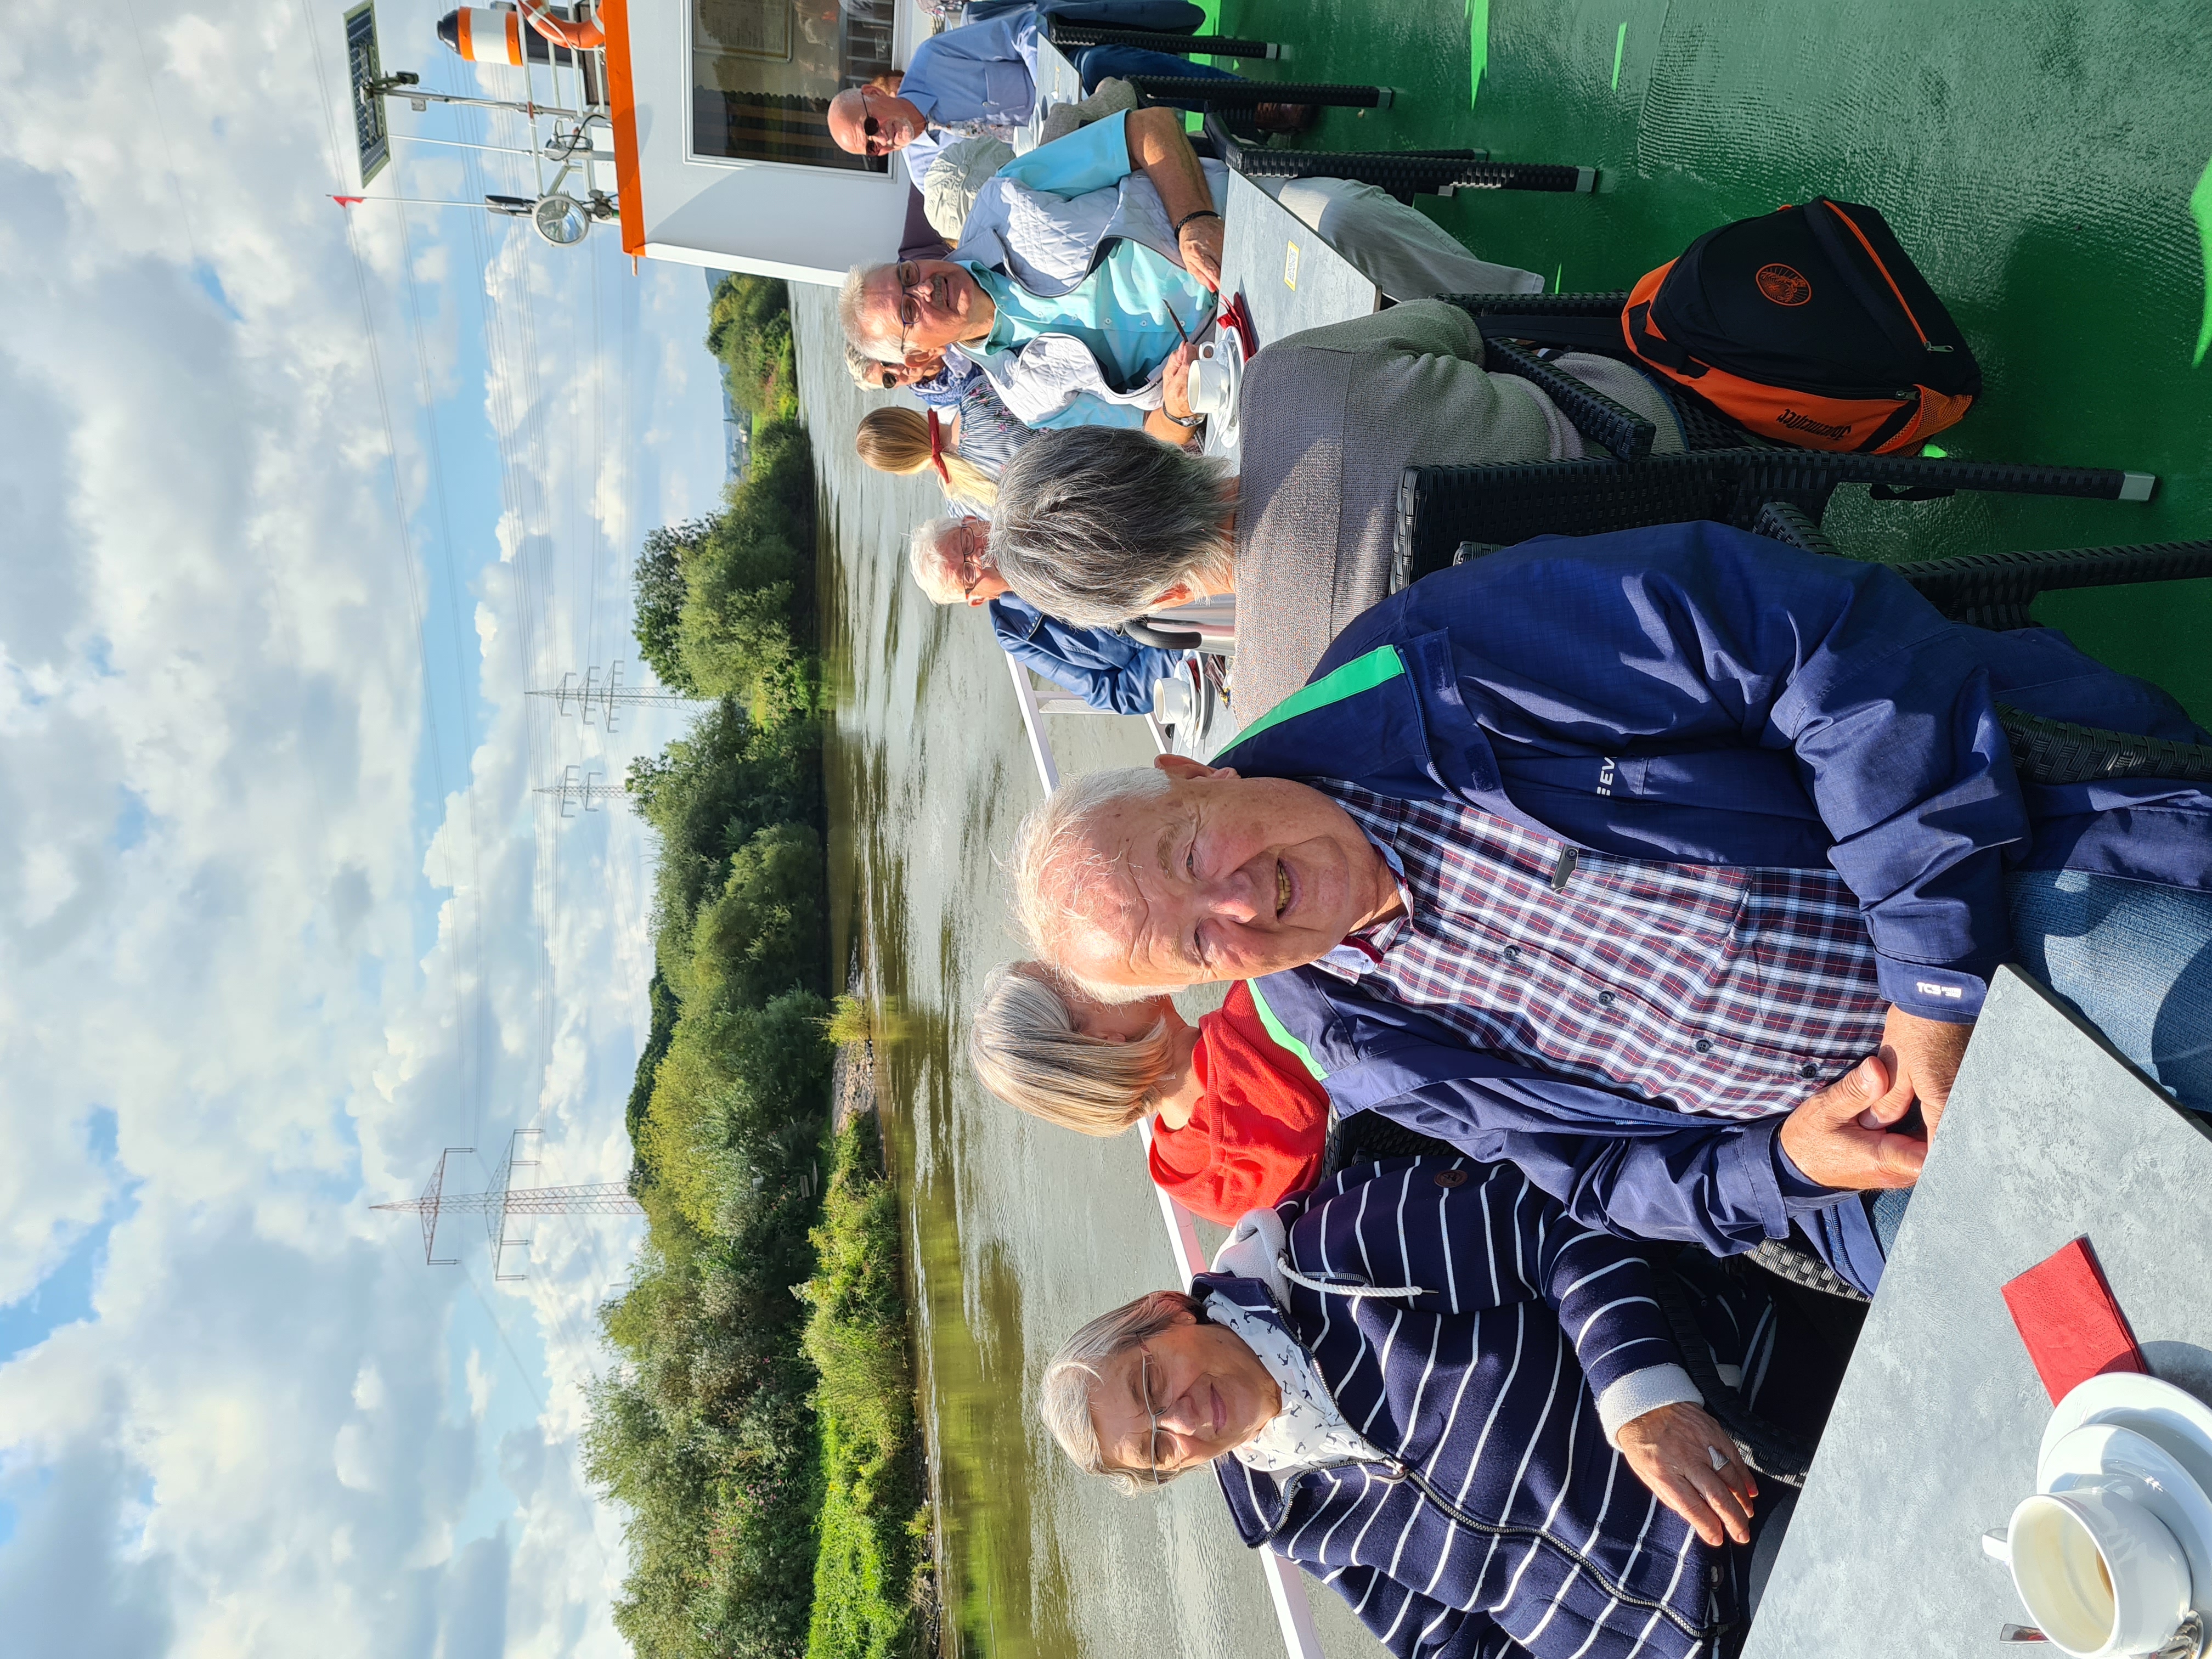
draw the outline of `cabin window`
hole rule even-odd
[[[694,92],[693,151],[699,155],[794,163],[857,171],[885,172],[886,158],[847,155],[830,141],[824,119],[828,101],[839,89],[860,84],[892,68],[892,0],[690,0]]]

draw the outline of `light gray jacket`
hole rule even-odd
[[[1390,592],[1400,475],[1407,465],[1479,465],[1581,459],[1581,435],[1545,394],[1526,380],[1485,370],[1483,340],[1474,319],[1456,305],[1418,299],[1376,314],[1309,331],[1264,347],[1244,374],[1240,396],[1242,465],[1236,534],[1237,638],[1235,688],[1239,722],[1246,725],[1300,687],[1342,628]],[[1679,427],[1658,391],[1630,368],[1609,359],[1572,354],[1559,365],[1658,425],[1655,453],[1682,449]]]
[[[1132,169],[1103,184],[1099,173],[1054,173],[1055,145],[1045,145],[1010,164],[981,186],[952,258],[988,265],[1041,297],[1056,297],[1073,290],[1093,270],[1106,243],[1131,238],[1181,264],[1179,246],[1156,190],[1141,171]],[[1092,423],[1141,426],[1146,410],[1161,406],[1162,387],[1157,373],[1143,386],[1119,392],[1109,386],[1087,347],[1076,336],[1045,333],[1014,351],[986,352],[979,343],[953,349],[980,369],[1007,408],[1034,427]],[[1217,210],[1226,202],[1226,168],[1210,159],[1201,163]],[[1062,194],[1048,186],[1062,178],[1092,186]]]

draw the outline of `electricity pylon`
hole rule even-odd
[[[512,1177],[516,1167],[535,1167],[538,1160],[519,1157],[521,1137],[542,1133],[535,1128],[514,1131],[507,1152],[494,1172],[490,1188],[483,1192],[449,1194],[443,1190],[447,1160],[453,1153],[473,1153],[473,1147],[446,1147],[420,1199],[372,1206],[379,1211],[412,1211],[419,1216],[428,1266],[456,1265],[458,1258],[437,1258],[434,1240],[439,1220],[445,1212],[477,1212],[483,1217],[493,1254],[495,1279],[510,1282],[527,1278],[526,1273],[506,1274],[503,1270],[503,1251],[511,1245],[527,1249],[531,1240],[506,1236],[510,1216],[568,1213],[635,1215],[644,1212],[625,1182],[614,1182],[550,1188],[515,1188]]]
[[[635,687],[623,684],[623,662],[617,660],[609,667],[603,680],[598,665],[586,667],[580,685],[574,672],[565,673],[559,687],[530,691],[527,696],[555,698],[558,714],[577,714],[585,726],[593,726],[595,711],[603,730],[615,732],[619,709],[639,707],[690,707],[704,701],[656,684]]]
[[[537,788],[534,793],[557,797],[560,817],[573,819],[579,804],[586,811],[597,811],[605,802],[624,800],[627,797],[627,786],[600,781],[605,775],[597,772],[585,773],[578,764],[566,766],[562,784]]]

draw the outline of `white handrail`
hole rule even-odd
[[[1271,1549],[1262,1547],[1258,1553],[1288,1659],[1326,1659],[1315,1623],[1304,1575]],[[1041,719],[1043,710],[1026,667],[1010,654],[1006,658],[1032,756],[1047,793],[1058,787],[1058,770]],[[1179,1276],[1185,1288],[1207,1265],[1191,1212],[1157,1184],[1154,1188]],[[1148,712],[1144,717],[1161,752],[1168,752],[1168,742],[1157,720]],[[1141,1146],[1148,1164],[1153,1131],[1149,1118],[1139,1121]]]

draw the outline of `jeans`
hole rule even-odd
[[[2007,878],[2015,959],[2027,971],[2071,1003],[2125,1057],[2192,1110],[2212,1113],[2212,896],[2142,881],[2067,871],[2019,872]]]
[[[1079,75],[1086,95],[1103,79],[1142,76],[1243,80],[1228,71],[1215,67],[1192,63],[1183,58],[1145,47],[1121,45],[1102,45],[1078,49],[1070,55],[1070,61]],[[1188,108],[1205,109],[1204,105],[1182,105]]]
[[[2073,871],[2017,872],[2006,878],[2014,961],[2073,1006],[2124,1056],[2192,1111],[2212,1113],[2212,896],[2157,884]],[[1868,1194],[1869,1216],[1885,1256],[1891,1251],[1910,1200],[1911,1188]]]

